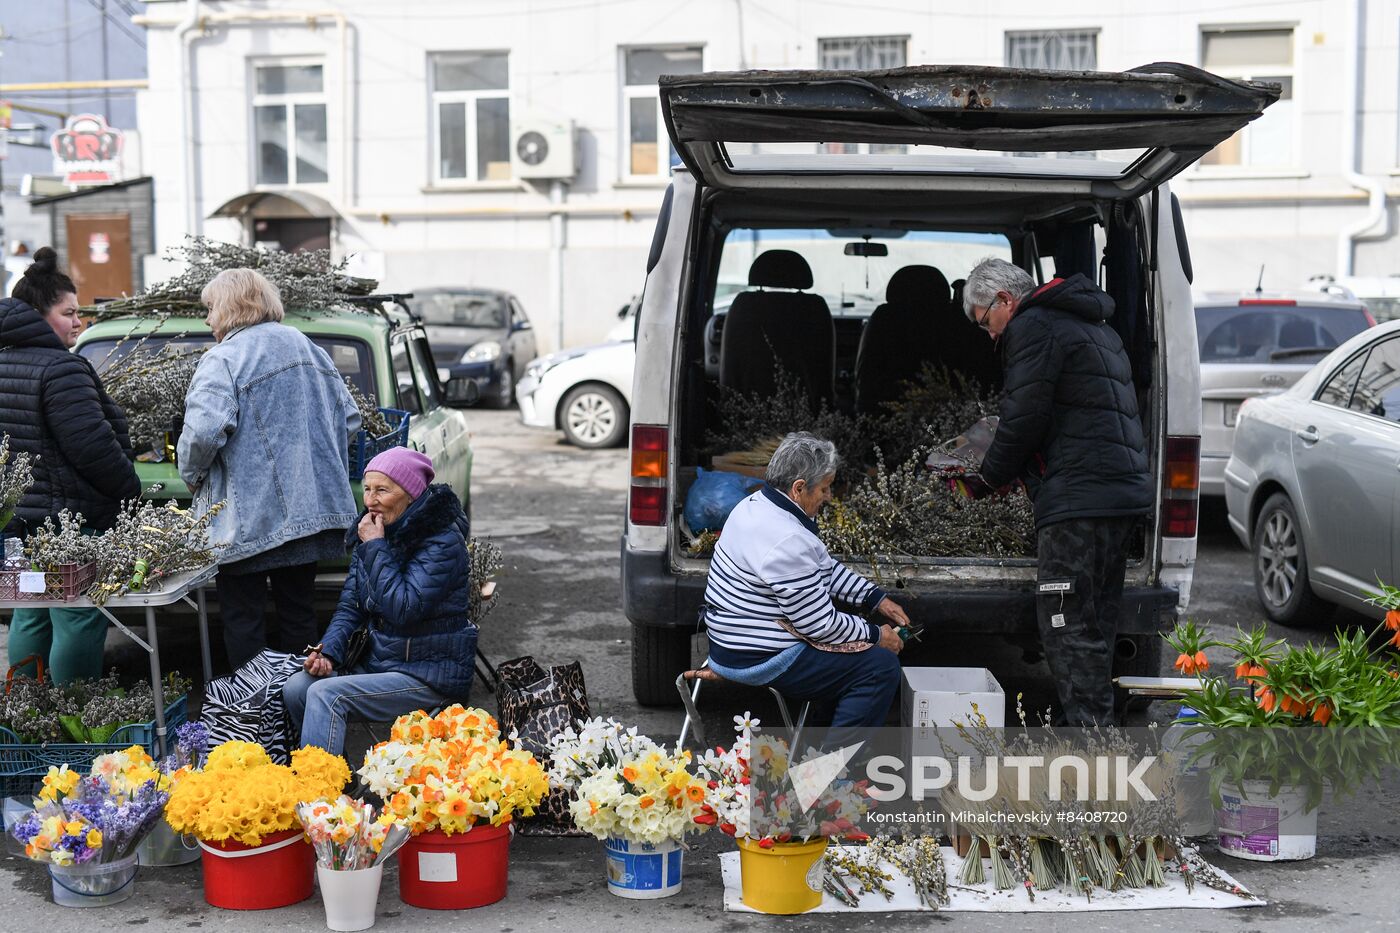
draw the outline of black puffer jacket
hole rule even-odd
[[[126,415],[105,392],[90,362],[68,350],[38,311],[16,298],[0,299],[0,432],[11,435],[11,449],[39,455],[34,468],[35,482],[20,503],[15,515],[31,527],[64,509],[82,513],[86,525],[103,531],[114,523],[121,501],[139,496],[141,486],[132,462]]]
[[[1055,280],[1025,298],[1002,335],[1006,394],[999,409],[1000,424],[982,465],[982,479],[996,488],[1022,477],[1034,502],[1037,527],[1068,519],[1148,514],[1153,502],[1148,461],[1129,360],[1117,333],[1106,323],[1115,309],[1111,298],[1081,274]]]

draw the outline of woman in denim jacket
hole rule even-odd
[[[344,556],[343,532],[355,522],[356,508],[348,477],[348,440],[360,427],[360,414],[330,356],[300,332],[281,323],[284,313],[277,287],[253,269],[221,271],[200,294],[217,344],[203,355],[187,393],[183,428],[178,445],[178,469],[201,508],[224,502],[211,527],[211,542],[220,548],[216,586],[229,662],[235,670],[268,646],[263,620],[269,580],[280,629],[280,650],[294,652],[318,638],[313,602],[317,561]]]
[[[367,466],[363,483],[367,512],[347,538],[358,538],[338,607],[323,643],[306,658],[303,671],[287,681],[282,691],[290,721],[300,725],[301,743],[341,754],[348,720],[384,721],[409,712],[467,698],[473,676],[478,629],[469,618],[471,557],[466,545],[470,532],[468,519],[450,486],[430,484],[435,472],[424,454],[397,446],[374,457]],[[368,643],[359,659],[346,656],[352,632],[367,627]]]

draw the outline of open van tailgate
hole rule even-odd
[[[845,177],[903,172],[1026,175],[1092,180],[1099,195],[1133,196],[1161,184],[1261,114],[1281,94],[1278,84],[1231,81],[1187,65],[1160,62],[1126,72],[1059,72],[971,66],[922,66],[870,72],[804,71],[757,71],[661,77],[659,89],[669,135],[689,169],[708,184],[731,188],[774,182],[775,177],[837,173]],[[1088,158],[1054,159],[1008,158],[948,159],[947,148],[1021,154],[1137,150],[1117,161]],[[849,159],[849,150],[797,145],[803,143],[940,147],[931,153],[889,153],[887,158]],[[777,151],[754,154],[765,143]]]

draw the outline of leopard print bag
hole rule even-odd
[[[547,769],[548,765],[548,740],[566,727],[588,718],[590,714],[581,664],[577,661],[545,670],[530,656],[505,661],[497,667],[497,696],[500,725],[503,734],[519,733],[520,746],[531,752]],[[519,831],[527,835],[556,836],[585,835],[575,827],[568,810],[570,793],[562,789],[553,789],[542,801],[534,817],[520,821]]]

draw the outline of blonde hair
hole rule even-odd
[[[278,288],[261,274],[253,269],[241,268],[224,270],[214,277],[201,291],[201,302],[209,309],[207,320],[212,330],[219,335],[226,335],[236,329],[266,322],[281,322],[285,315]]]

